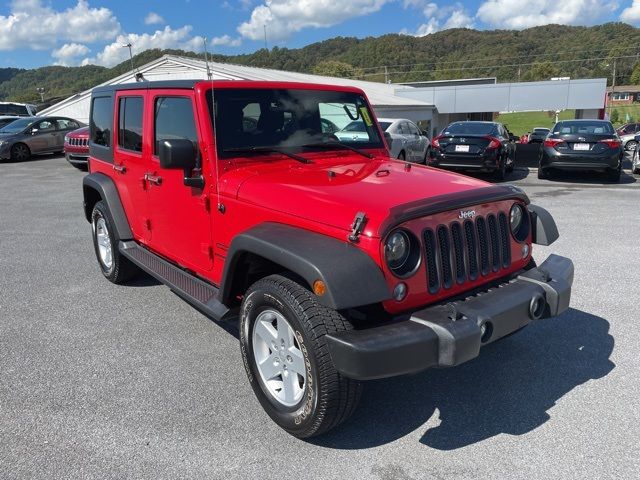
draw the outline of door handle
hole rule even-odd
[[[117,172],[122,174],[126,172],[126,169],[124,165],[118,165],[114,164],[113,166],[113,170]]]
[[[162,184],[162,177],[153,175],[146,173],[144,177],[144,179],[148,182],[153,184],[159,186]]]

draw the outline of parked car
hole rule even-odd
[[[544,140],[549,133],[551,129],[542,127],[535,127],[529,135],[528,142],[526,142],[530,144],[537,143],[543,143]]]
[[[64,151],[66,160],[73,166],[81,170],[86,171],[88,166],[89,148],[88,142],[89,138],[89,130],[88,125],[68,133],[64,138]]]
[[[498,181],[503,181],[507,173],[512,172],[515,166],[516,154],[516,147],[505,128],[502,124],[494,122],[467,121],[453,123],[446,127],[443,132],[432,140],[429,165],[444,168],[489,172],[492,172]]]
[[[617,131],[619,137],[622,143],[623,147],[626,151],[634,151],[638,144],[636,137],[640,130],[634,130],[634,126],[639,124],[629,124],[626,128],[621,131],[623,132]]]
[[[23,161],[29,159],[32,154],[51,153],[62,153],[64,149],[64,137],[68,132],[78,129],[82,124],[75,120],[64,117],[24,117],[0,128],[0,159],[10,159],[14,161]]]
[[[640,175],[640,135],[636,135],[635,142],[636,140],[636,147],[633,153],[632,158],[632,173],[635,174]]]
[[[35,116],[37,112],[37,108],[35,105],[22,103],[10,102],[0,102],[0,115],[5,116]]]
[[[640,133],[640,123],[627,123],[616,129],[617,134],[620,136],[632,134]]]
[[[513,333],[536,319],[558,315],[568,309],[574,270],[570,259],[552,255],[537,268],[532,255],[533,243],[549,245],[559,236],[551,214],[532,204],[522,190],[390,159],[385,139],[363,90],[347,86],[240,81],[175,81],[112,85],[93,88],[90,118],[90,174],[83,177],[84,212],[90,228],[98,266],[105,278],[118,285],[145,270],[214,320],[238,319],[241,359],[253,392],[269,416],[291,435],[303,438],[325,433],[353,414],[362,390],[362,381],[413,373],[432,367],[452,367],[477,357],[482,347]],[[324,132],[320,119],[330,115],[338,126],[362,118],[367,138],[337,140]],[[249,104],[259,111],[256,131],[243,132],[243,112]],[[112,299],[89,308],[106,308],[117,303],[118,290],[109,289]],[[216,388],[226,388],[222,379],[202,378]],[[394,415],[413,415],[409,410]]]
[[[390,156],[402,160],[419,163],[425,163],[427,158],[430,147],[430,140],[426,132],[420,130],[416,124],[407,119],[398,119],[380,118],[378,120],[382,130],[388,133],[387,140],[391,140],[390,149]]]
[[[622,163],[624,152],[621,141],[611,123],[605,120],[566,120],[558,122],[544,142],[540,154],[538,173],[538,178],[548,178],[555,169],[568,171],[587,170],[594,170],[604,172],[611,181],[619,181],[622,169]]]
[[[0,128],[1,128],[16,120],[17,120],[23,117],[15,116],[0,116]]]

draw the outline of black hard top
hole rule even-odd
[[[93,89],[93,93],[108,93],[123,90],[139,90],[156,89],[171,88],[192,89],[195,87],[196,83],[206,81],[204,80],[168,80],[166,81],[147,81],[131,83],[109,85],[97,87]]]

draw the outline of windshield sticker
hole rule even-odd
[[[367,127],[371,127],[372,125],[372,121],[370,117],[366,107],[360,107],[360,112],[363,119]]]

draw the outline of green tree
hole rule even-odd
[[[633,68],[630,78],[630,83],[633,85],[639,85],[640,83],[640,62],[637,62]]]
[[[524,78],[527,80],[531,80],[535,81],[542,80],[549,80],[550,78],[557,77],[561,75],[560,69],[550,62],[537,62],[530,66],[529,71],[525,74]]]
[[[620,115],[618,110],[617,109],[613,109],[612,113],[611,111],[610,119],[611,123],[616,124],[618,123],[620,119]]]
[[[343,78],[352,78],[361,75],[361,71],[350,64],[344,62],[333,60],[328,60],[326,61],[321,61],[314,66],[312,71],[314,74],[334,77]]]

